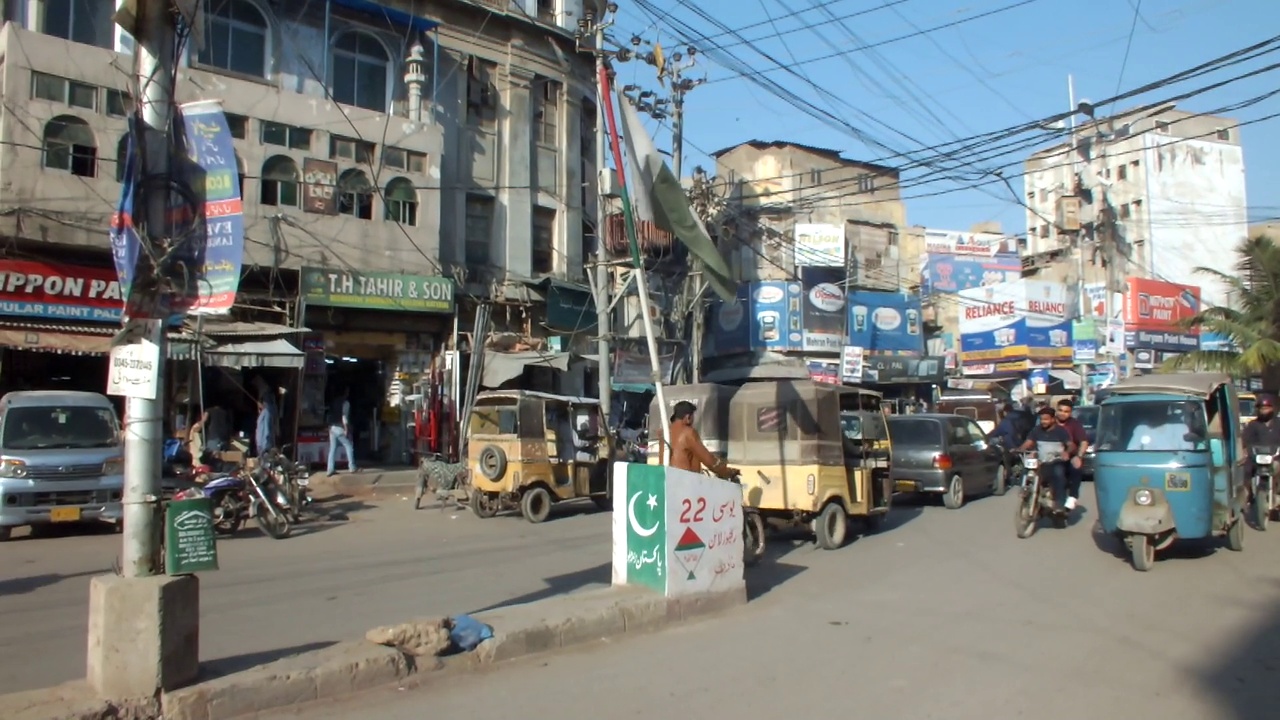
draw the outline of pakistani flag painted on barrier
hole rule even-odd
[[[733,302],[737,297],[736,282],[702,222],[694,215],[684,188],[657,151],[636,110],[619,90],[618,94],[620,111],[624,125],[623,132],[633,181],[627,185],[632,188],[631,199],[636,219],[651,222],[660,228],[673,234],[702,264],[703,276],[715,292],[726,302]]]
[[[662,593],[666,590],[667,568],[665,466],[627,463],[625,490],[626,508],[626,583],[643,585]]]

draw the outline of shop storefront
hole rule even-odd
[[[305,356],[298,391],[298,459],[318,464],[326,462],[328,450],[327,410],[341,390],[348,390],[357,462],[398,464],[407,462],[413,450],[409,398],[421,393],[422,384],[431,382],[432,369],[443,364],[441,353],[451,336],[456,309],[454,281],[443,277],[346,271],[321,268],[303,268],[300,277],[300,293],[308,334],[301,340]]]

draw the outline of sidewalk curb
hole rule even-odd
[[[339,698],[400,683],[415,686],[447,673],[473,671],[525,657],[623,635],[652,632],[673,624],[715,614],[747,604],[744,587],[726,591],[668,599],[638,588],[611,588],[585,591],[521,605],[507,606],[475,614],[474,618],[493,627],[495,635],[470,653],[442,658],[408,657],[398,650],[361,641],[338,644],[162,694],[158,709],[154,701],[112,702],[95,697],[83,682],[0,697],[0,716],[8,720],[232,720],[265,711]]]

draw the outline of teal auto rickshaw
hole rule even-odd
[[[1230,550],[1242,551],[1248,491],[1240,433],[1238,400],[1230,376],[1207,373],[1179,373],[1136,376],[1111,387],[1101,406],[1092,460],[1097,504],[1102,529],[1126,542],[1135,568],[1144,572],[1153,566],[1156,553],[1178,540],[1225,536]]]

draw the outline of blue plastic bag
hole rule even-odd
[[[493,629],[486,624],[480,622],[468,615],[458,615],[450,618],[451,623],[450,638],[454,646],[464,653],[475,649],[484,641],[493,638]]]

